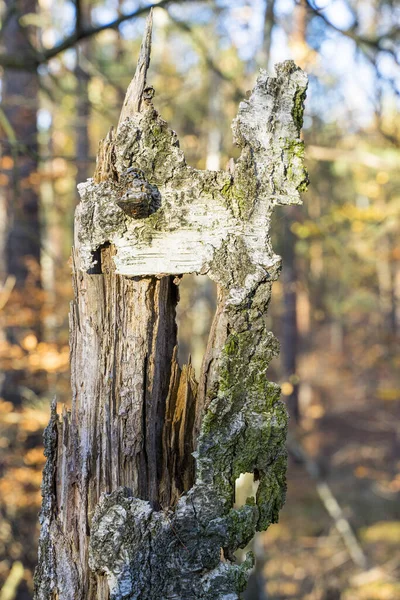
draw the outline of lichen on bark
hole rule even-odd
[[[233,124],[234,140],[243,149],[232,173],[201,171],[187,166],[176,135],[161,118],[151,103],[147,103],[143,111],[134,114],[121,123],[113,139],[114,168],[119,180],[127,169],[134,167],[143,171],[149,183],[157,187],[161,198],[161,207],[146,219],[131,219],[117,205],[121,184],[111,178],[97,183],[91,179],[78,187],[82,198],[76,216],[76,240],[84,269],[92,266],[94,252],[105,243],[112,243],[117,251],[115,258],[117,272],[127,276],[139,276],[196,272],[206,274],[230,291],[232,302],[240,302],[270,270],[274,270],[277,260],[271,248],[269,236],[269,219],[274,205],[300,203],[299,190],[303,191],[306,180],[298,125],[299,99],[304,97],[307,82],[304,74],[291,60],[276,66],[276,77],[270,77],[262,70],[250,98],[240,104],[238,115]],[[235,259],[232,254],[237,255],[235,274],[231,271]]]
[[[251,96],[241,103],[233,127],[235,141],[243,150],[233,169],[225,172],[198,171],[187,165],[176,136],[152,105],[153,90],[145,85],[150,41],[148,25],[136,75],[126,97],[134,99],[132,111],[126,100],[117,131],[111,131],[100,147],[95,177],[79,186],[81,197],[75,219],[74,281],[75,297],[71,312],[73,406],[59,422],[54,407],[46,441],[47,462],[43,488],[42,529],[36,583],[36,599],[120,600],[125,599],[238,600],[254,562],[251,552],[240,566],[235,561],[235,551],[246,546],[255,534],[277,520],[285,495],[287,413],[280,400],[279,386],[267,380],[268,363],[279,353],[278,342],[264,324],[273,282],[280,273],[280,259],[272,250],[269,231],[272,209],[278,204],[300,203],[300,192],[306,184],[300,128],[307,81],[305,74],[290,61],[277,65],[274,76],[261,71]],[[192,272],[207,274],[219,287],[218,305],[198,384],[190,364],[181,369],[177,363],[175,310],[179,277]],[[256,498],[249,498],[245,505],[235,509],[235,481],[242,473],[252,473],[259,482]],[[150,193],[159,203],[138,213],[121,210],[119,199],[128,197],[131,173],[139,178],[131,195],[136,199]]]

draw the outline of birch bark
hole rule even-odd
[[[280,259],[272,251],[269,235],[270,217],[275,204],[298,204],[307,182],[300,131],[307,80],[303,72],[290,61],[278,65],[272,78],[262,70],[250,98],[241,103],[233,126],[235,141],[243,150],[231,171],[207,172],[188,167],[177,138],[153,106],[154,89],[145,86],[152,37],[150,15],[134,80],[129,87],[118,127],[101,143],[95,177],[79,186],[81,201],[76,211],[73,268],[75,298],[71,308],[72,409],[58,416],[54,405],[45,437],[46,463],[43,486],[42,525],[36,583],[36,600],[209,599],[239,599],[254,561],[250,553],[242,565],[235,564],[234,552],[248,543],[256,532],[276,521],[285,496],[287,414],[277,385],[266,380],[267,363],[278,353],[278,343],[265,326],[264,316],[270,299],[271,285],[280,272]],[[180,368],[176,360],[177,351],[175,315],[180,275],[193,272],[208,274],[219,286],[218,305],[198,384],[190,364]],[[244,472],[251,472],[259,482],[257,497],[234,509],[236,479]]]

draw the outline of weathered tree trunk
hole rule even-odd
[[[303,145],[299,138],[307,77],[291,61],[278,65],[274,78],[262,71],[250,99],[240,105],[233,136],[243,151],[232,172],[202,172],[187,166],[176,137],[152,105],[153,88],[146,88],[151,29],[150,16],[135,76],[128,90],[118,126],[101,145],[94,179],[78,186],[82,198],[75,217],[74,281],[75,297],[71,310],[72,409],[58,417],[55,406],[44,438],[47,461],[44,474],[39,563],[36,573],[36,598],[62,600],[239,598],[253,560],[250,554],[242,565],[235,564],[233,553],[277,518],[285,496],[286,440],[287,411],[279,399],[279,387],[266,379],[267,364],[278,351],[278,344],[263,322],[273,282],[280,270],[280,260],[271,249],[268,230],[271,213],[275,204],[300,203],[299,192],[307,181],[302,163]],[[180,274],[207,273],[219,286],[218,305],[198,385],[190,364],[180,368],[177,363],[175,311]],[[249,471],[259,482],[256,499],[249,499],[245,506],[234,508],[236,478]]]

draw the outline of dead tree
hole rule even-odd
[[[187,166],[176,135],[153,107],[154,89],[146,86],[151,41],[151,15],[148,21],[135,76],[128,90],[118,125],[100,145],[95,177],[79,185],[81,200],[76,212],[73,260],[74,300],[71,305],[70,332],[72,375],[72,409],[58,416],[54,405],[45,436],[46,467],[44,472],[39,561],[36,576],[36,600],[209,599],[235,599],[245,587],[253,559],[250,552],[243,564],[235,564],[234,551],[245,546],[257,531],[276,521],[285,496],[287,414],[277,385],[266,380],[267,363],[278,353],[278,342],[266,328],[264,319],[274,281],[280,272],[280,258],[272,252],[269,234],[270,217],[275,204],[300,204],[299,193],[306,185],[300,129],[307,82],[305,74],[290,61],[278,65],[274,77],[261,72],[250,98],[241,103],[233,127],[235,141],[241,148],[241,157],[226,171],[200,171]],[[179,279],[185,273],[205,273],[219,285],[218,304],[198,384],[191,365],[177,365],[177,329],[175,318]],[[257,495],[240,508],[235,508],[235,482],[241,473],[253,473],[259,483]]]

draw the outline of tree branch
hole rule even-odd
[[[29,70],[47,62],[66,50],[72,47],[78,42],[96,35],[101,32],[110,29],[116,29],[124,22],[135,18],[147,13],[151,9],[156,7],[160,8],[167,7],[173,0],[160,0],[160,2],[144,7],[138,8],[130,13],[121,15],[117,18],[105,24],[94,26],[77,28],[80,19],[76,19],[74,32],[66,37],[60,42],[51,48],[39,50],[35,49],[28,54],[21,54],[18,56],[11,56],[6,53],[0,53],[0,65],[6,68],[25,70]]]
[[[174,25],[186,33],[190,35],[191,41],[195,44],[208,68],[221,78],[220,79],[229,83],[233,86],[235,94],[238,98],[242,98],[244,94],[244,90],[241,90],[236,84],[233,77],[222,71],[214,61],[209,52],[207,47],[188,23],[176,19],[167,11],[168,16]]]
[[[75,33],[79,34],[81,32],[82,28],[82,13],[81,0],[74,0],[75,10]]]
[[[353,562],[362,569],[366,569],[368,564],[367,558],[348,519],[347,519],[343,510],[334,496],[330,487],[326,481],[322,476],[319,465],[308,455],[304,449],[293,437],[289,436],[288,443],[288,450],[297,461],[302,463],[310,476],[316,483],[317,492],[326,510],[334,522],[337,530],[341,536],[349,554]]]
[[[368,49],[390,54],[398,65],[399,61],[394,50],[392,49],[383,47],[381,42],[397,37],[400,32],[400,27],[392,27],[388,32],[375,38],[370,38],[357,34],[354,26],[347,29],[341,29],[335,25],[323,14],[322,9],[317,8],[312,2],[311,0],[305,0],[308,10],[313,14],[321,19],[328,27],[337,32],[354,41],[361,50],[370,58],[364,47],[370,48]]]
[[[13,16],[17,14],[17,9],[16,2],[13,2],[12,4],[8,6],[3,17],[0,30],[0,40],[3,35],[7,25],[10,20]]]

